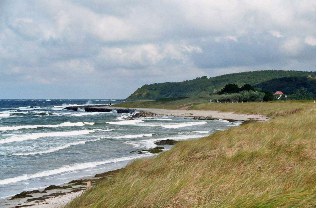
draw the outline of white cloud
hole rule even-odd
[[[17,80],[32,83],[55,84],[65,82],[65,75],[71,78],[72,85],[79,87],[86,76],[93,81],[89,86],[97,90],[98,84],[129,77],[117,91],[126,91],[129,87],[157,81],[188,79],[196,76],[220,74],[226,71],[237,71],[264,67],[268,68],[288,66],[296,66],[298,70],[315,70],[316,26],[316,2],[311,0],[294,1],[290,0],[227,0],[220,1],[210,0],[185,0],[155,1],[137,0],[132,2],[120,0],[94,0],[90,1],[80,0],[65,1],[59,0],[49,1],[31,0],[29,1],[4,1],[1,6],[0,21],[0,76],[1,81],[16,83]]]
[[[283,38],[284,36],[278,31],[271,31],[269,32],[273,37],[278,38]]]
[[[305,38],[305,43],[310,46],[316,46],[316,38],[311,36],[309,36]]]
[[[184,64],[184,63],[189,61],[188,55],[194,53],[200,53],[203,51],[197,46],[190,45],[184,44],[177,44],[168,43],[164,44],[145,44],[129,46],[119,47],[103,47],[97,59],[101,62],[104,62],[102,66],[113,68],[141,68],[153,66],[163,66],[170,67],[174,65]]]
[[[288,39],[281,45],[281,48],[282,52],[286,54],[286,55],[295,56],[299,54],[303,48],[303,43],[300,38],[293,37]]]

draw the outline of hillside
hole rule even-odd
[[[255,86],[265,91],[272,92],[279,90],[283,92],[288,95],[296,96],[296,97],[304,99],[308,99],[314,97],[315,97],[316,91],[316,79],[312,77],[282,77],[284,78],[279,78],[270,80],[256,85]]]
[[[244,84],[249,84],[260,88],[262,87],[266,90],[270,91],[281,90],[279,85],[278,79],[289,77],[293,77],[293,79],[284,79],[283,82],[286,86],[290,83],[294,84],[294,80],[298,81],[296,89],[292,88],[293,90],[290,94],[296,93],[293,91],[302,88],[315,95],[315,72],[293,71],[271,70],[266,70],[264,71],[260,71],[246,72],[230,74],[209,78],[205,76],[192,80],[188,80],[181,82],[170,82],[145,85],[138,89],[126,99],[129,100],[155,100],[167,98],[194,97],[199,97],[208,98],[213,93],[223,88],[226,84],[231,83],[238,84],[240,87]],[[302,81],[309,78],[310,82],[308,89],[305,82]],[[270,80],[276,80],[276,82],[272,81],[270,84]],[[267,86],[270,86],[269,90]]]

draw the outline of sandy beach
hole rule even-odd
[[[118,171],[111,171],[106,173],[98,174],[93,177],[72,181],[63,185],[49,188],[49,187],[42,190],[38,190],[27,192],[18,197],[11,199],[0,200],[0,207],[6,208],[13,207],[25,207],[48,208],[58,208],[63,207],[72,200],[84,192],[87,188],[87,181],[92,181],[93,185],[101,178],[112,176],[112,175]],[[171,110],[163,109],[141,108],[135,108],[136,112],[143,112],[150,115],[169,116],[185,117],[189,117],[197,119],[216,119],[231,120],[248,121],[248,120],[265,121],[269,119],[265,116],[259,115],[253,115],[239,114],[228,112],[211,111],[197,110]]]
[[[251,120],[264,121],[268,120],[268,117],[262,115],[246,114],[240,114],[229,112],[225,112],[201,110],[172,110],[164,109],[144,108],[136,108],[137,111],[141,111],[153,113],[159,115],[173,116],[184,117],[188,117],[200,119],[216,119],[231,120],[235,120],[244,121]]]
[[[82,191],[78,191],[80,192],[70,193],[66,194],[66,195],[54,197],[55,198],[50,198],[46,200],[44,201],[46,202],[35,204],[37,205],[33,205],[30,207],[37,208],[61,208],[65,206],[68,203],[75,198],[79,196],[84,192]]]

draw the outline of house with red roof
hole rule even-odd
[[[273,94],[276,95],[283,95],[285,94],[281,91],[277,91]]]
[[[287,98],[287,94],[286,96],[282,91],[276,91],[273,95],[277,98],[275,99],[279,99],[278,100],[282,98],[284,95],[284,98]]]

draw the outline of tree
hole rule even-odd
[[[265,91],[264,94],[265,92],[264,98],[263,96],[263,101],[265,101],[265,102],[274,100],[274,96],[273,93]]]
[[[232,93],[237,93],[241,90],[240,89],[237,84],[228,84],[218,93],[220,94],[230,93],[228,94]]]
[[[250,84],[247,84],[243,85],[240,89],[240,91],[255,91],[255,90]]]

